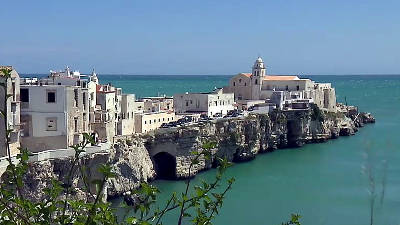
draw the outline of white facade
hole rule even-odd
[[[228,111],[235,109],[234,104],[235,104],[234,99],[234,93],[223,93],[222,89],[219,89],[214,92],[206,93],[192,93],[178,94],[174,95],[174,107],[176,113],[191,113],[189,112],[198,113],[204,113],[209,116],[213,116],[218,113],[219,114],[226,115]]]
[[[138,133],[144,133],[157,129],[164,123],[172,122],[177,120],[175,113],[171,112],[158,112],[154,113],[139,113],[135,114],[135,132]]]
[[[130,135],[134,133],[135,133],[135,119],[134,114],[135,106],[134,108],[135,102],[135,95],[131,94],[123,94],[121,100],[121,117],[118,122],[118,124],[117,131],[118,135]]]
[[[82,133],[86,132],[90,132],[89,127],[89,105],[87,89],[76,86],[52,85],[41,85],[23,84],[21,87],[21,115],[22,131],[21,146],[35,152],[52,149],[68,148],[71,145],[79,143],[82,139]]]

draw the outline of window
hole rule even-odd
[[[74,118],[74,130],[76,134],[78,131],[78,118]]]
[[[297,91],[299,91],[299,85],[297,85],[296,89],[297,87]]]
[[[56,101],[56,91],[47,91],[47,103],[55,103]]]
[[[288,85],[286,85],[286,91],[290,90],[289,89]]]
[[[84,93],[83,92],[82,97],[83,104],[85,111],[87,107],[85,106],[87,106],[86,101],[86,93]]]
[[[243,80],[239,79],[239,83],[241,83],[241,81]]]
[[[144,124],[147,124],[147,121],[144,121]]]
[[[74,89],[74,97],[75,107],[78,107],[78,89]]]
[[[57,129],[57,118],[47,118],[47,125],[46,130],[49,131],[56,131]]]
[[[86,121],[85,123],[87,115],[86,113],[83,113],[83,130],[86,131]]]
[[[233,86],[235,86],[235,82],[233,82]]]
[[[247,86],[247,83],[245,82],[244,86]]]
[[[16,95],[16,91],[15,88],[16,90],[15,82],[14,80],[12,83],[12,97],[13,101],[16,101],[16,96],[15,93]]]
[[[256,86],[258,83],[258,79],[256,79],[255,82]]]
[[[188,100],[187,102],[186,100],[186,106],[190,105],[189,104]]]
[[[25,89],[21,88],[20,91],[20,98],[21,102],[29,102],[29,89]]]

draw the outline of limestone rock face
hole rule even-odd
[[[164,130],[160,130],[146,136],[146,147],[152,157],[160,152],[167,152],[176,158],[176,178],[185,178],[193,176],[202,170],[207,169],[218,164],[217,157],[221,158],[225,158],[230,161],[240,162],[254,159],[258,153],[271,151],[282,148],[291,147],[299,147],[308,143],[321,142],[341,136],[353,135],[357,131],[358,123],[368,123],[375,120],[368,114],[361,114],[357,113],[358,117],[354,119],[342,113],[323,112],[316,109],[308,110],[280,111],[275,111],[269,114],[257,114],[251,115],[245,118],[239,118],[221,119],[217,121],[210,121],[195,126]],[[193,156],[192,152],[200,149],[204,141],[213,141],[217,143],[217,147],[213,151],[213,155],[212,159],[207,161],[201,157],[199,164],[189,169]]]
[[[149,156],[148,152],[144,146],[141,138],[135,138],[137,139],[126,141],[120,141],[114,145],[113,151],[111,151],[112,155],[109,159],[109,163],[113,166],[114,172],[118,175],[114,178],[111,178],[108,182],[107,191],[109,196],[117,196],[132,190],[138,187],[141,182],[148,182],[154,178],[155,172],[153,168],[153,164]]]
[[[98,172],[99,166],[103,164],[111,164],[117,177],[107,180],[104,191],[108,197],[118,196],[137,188],[141,182],[147,182],[154,178],[155,172],[153,168],[153,164],[146,149],[143,144],[142,139],[137,139],[133,141],[131,139],[128,146],[127,141],[122,140],[115,144],[113,149],[107,152],[97,153],[82,156],[79,162],[84,170],[84,174],[88,177],[90,181],[103,178],[102,174]],[[30,163],[29,169],[24,178],[26,185],[24,189],[25,194],[31,199],[36,201],[40,201],[45,198],[42,191],[47,187],[51,187],[51,179],[59,180],[64,183],[67,183],[69,173],[73,162],[73,158],[63,158],[61,159],[53,159]],[[75,165],[71,178],[71,183],[75,197],[79,199],[84,199],[89,197],[84,194],[86,187],[79,170]],[[89,188],[95,194],[96,187],[89,182]]]
[[[178,179],[194,176],[200,171],[205,170],[218,165],[218,158],[225,158],[230,161],[238,162],[252,160],[260,153],[288,147],[298,147],[308,143],[323,142],[329,139],[352,135],[366,123],[372,123],[376,121],[370,113],[359,113],[356,107],[349,107],[346,113],[322,112],[315,108],[308,110],[276,111],[266,114],[253,114],[243,118],[229,118],[206,122],[184,127],[168,129],[160,129],[146,135],[127,137],[115,137],[118,139],[110,151],[83,156],[81,162],[85,169],[85,174],[92,179],[101,179],[101,175],[96,171],[101,164],[107,163],[111,164],[117,176],[107,181],[105,193],[110,197],[123,195],[138,187],[141,182],[147,182],[155,178],[160,170],[166,168],[161,166],[167,160],[173,160],[172,166],[174,178]],[[45,197],[41,195],[43,188],[50,187],[52,178],[66,182],[73,158],[63,158],[31,163],[29,170],[25,177],[26,185],[25,192],[33,199],[40,201]],[[190,167],[191,162],[194,157],[193,152],[199,151],[206,140],[216,142],[216,148],[212,150],[212,156],[209,160],[201,156],[197,165]],[[72,184],[77,198],[88,198],[84,194],[85,184],[76,169],[72,174]],[[168,155],[168,158],[157,158],[161,155]]]

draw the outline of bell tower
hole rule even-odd
[[[263,61],[261,57],[258,57],[255,62],[252,68],[251,84],[252,92],[251,90],[253,100],[260,99],[261,90],[262,82],[264,78],[266,75],[266,69]]]
[[[258,57],[255,62],[252,68],[252,75],[255,77],[264,77],[266,74],[266,69],[263,61],[261,57]]]

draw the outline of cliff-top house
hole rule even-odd
[[[21,110],[21,146],[25,147],[34,152],[39,152],[44,150],[65,149],[72,145],[80,142],[83,139],[82,132],[90,132],[89,127],[89,98],[87,84],[87,80],[81,78],[81,74],[77,71],[71,72],[67,66],[66,71],[56,72],[51,72],[49,76],[45,78],[22,78],[20,88]]]
[[[201,93],[194,93],[174,94],[174,106],[176,113],[197,113],[204,114],[211,117],[212,116],[220,114],[221,115],[226,115],[230,111],[235,109],[234,104],[235,104],[234,97],[234,93],[223,93],[223,89],[217,89],[211,92]]]

